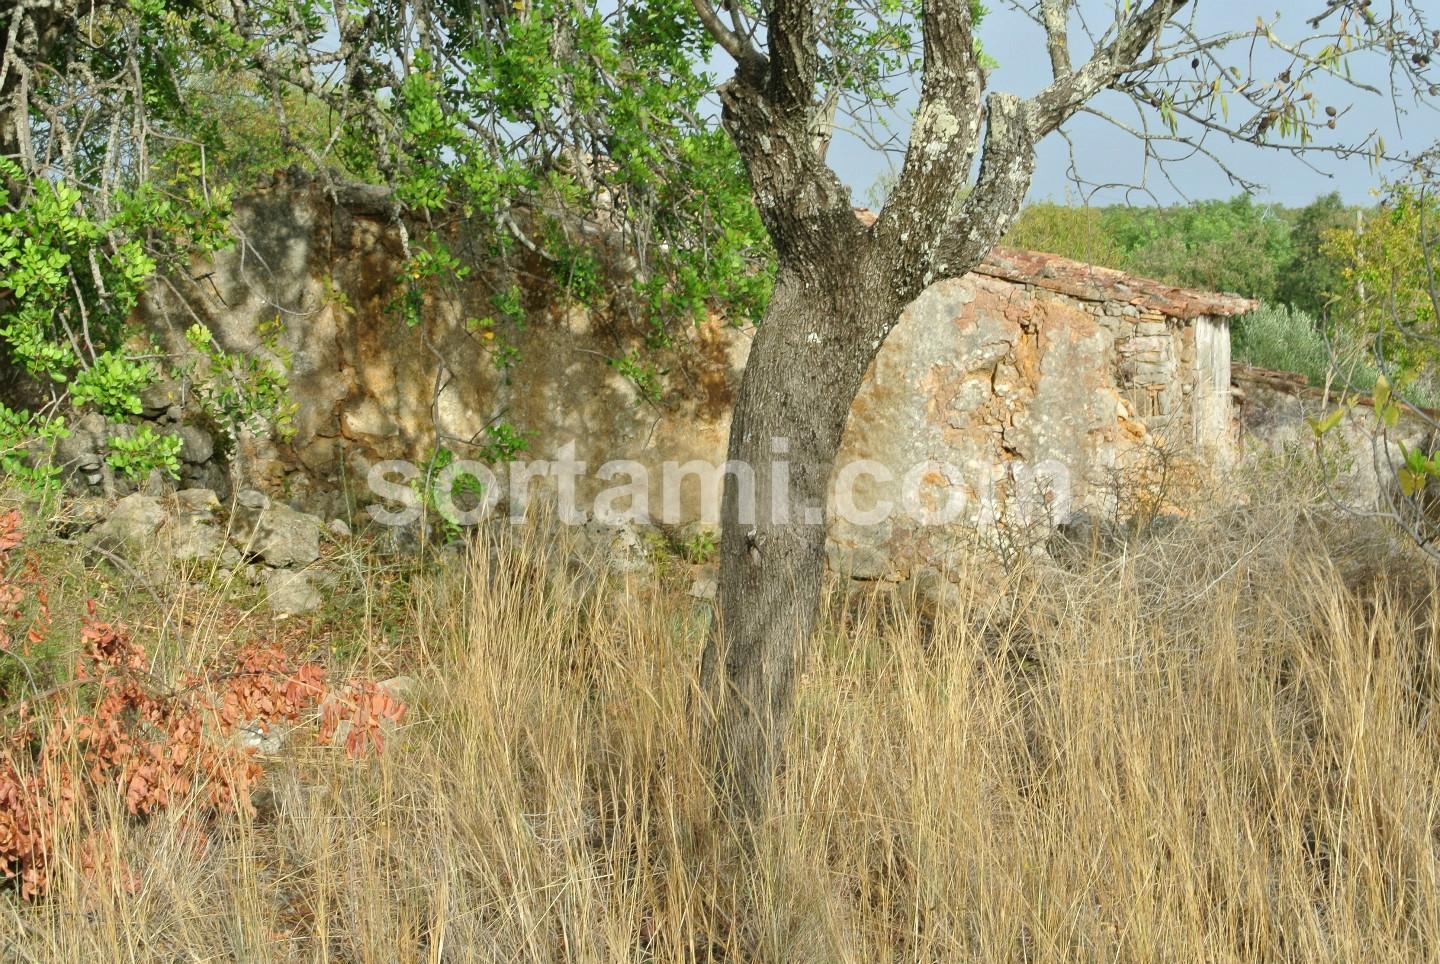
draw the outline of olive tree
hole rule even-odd
[[[1200,0],[1116,4],[1103,14],[1103,28],[1093,31],[1074,2],[1047,0],[1023,8],[1038,22],[1037,45],[1052,66],[1049,85],[1025,97],[988,89],[986,67],[975,38],[977,7],[954,0],[926,0],[916,13],[920,34],[919,99],[896,186],[873,223],[857,219],[846,187],[813,146],[814,120],[832,85],[844,83],[849,52],[838,4],[777,0],[755,7],[733,2],[723,9],[695,0],[697,15],[736,64],[734,76],[719,88],[723,123],[743,159],[757,206],[777,255],[775,290],[754,342],[733,413],[728,458],[753,466],[760,494],[752,522],[733,482],[723,498],[718,630],[706,651],[702,674],[715,709],[720,776],[729,800],[745,814],[761,812],[780,751],[800,653],[816,624],[825,535],[820,513],[850,407],[871,362],[906,305],[933,281],[968,272],[1006,232],[1019,211],[1036,164],[1036,144],[1083,110],[1114,120],[1093,103],[1105,90],[1125,93],[1145,107],[1145,125],[1114,122],[1158,157],[1165,142],[1212,155],[1205,136],[1218,135],[1291,151],[1384,151],[1367,137],[1346,145],[1322,142],[1341,110],[1321,107],[1311,89],[1322,74],[1371,90],[1346,62],[1366,49],[1409,66],[1410,90],[1429,91],[1423,76],[1436,41],[1415,10],[1377,15],[1366,0],[1333,2],[1308,23],[1309,36],[1283,41],[1263,19],[1214,33],[1200,30]],[[1263,78],[1241,65],[1256,45],[1269,46],[1284,58],[1277,75]],[[1075,22],[1084,25],[1083,58],[1070,37]],[[886,4],[868,12],[879,23],[898,8]]]

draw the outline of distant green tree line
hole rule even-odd
[[[1325,243],[1325,232],[1354,228],[1369,212],[1344,203],[1338,193],[1329,193],[1298,209],[1257,202],[1243,194],[1228,200],[1206,200],[1168,207],[1077,207],[1044,202],[1027,207],[1005,241],[1011,246],[1045,251],[1178,285],[1237,293],[1273,304],[1283,304],[1320,319],[1345,284],[1344,263]]]

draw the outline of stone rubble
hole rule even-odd
[[[98,508],[87,513],[89,526],[80,538],[82,544],[127,561],[143,573],[156,573],[175,565],[210,564],[236,574],[248,584],[264,587],[265,601],[272,612],[289,616],[317,610],[325,601],[319,587],[325,582],[317,573],[306,570],[320,559],[319,536],[325,524],[317,517],[296,510],[251,490],[240,493],[225,520],[222,503],[213,489],[186,488],[162,497],[136,492],[122,497],[107,511]],[[84,527],[86,521],[72,523]]]
[[[265,596],[267,605],[276,614],[289,616],[300,615],[314,611],[323,605],[323,597],[307,572],[272,568],[265,577]]]
[[[244,490],[237,494],[231,517],[230,540],[235,547],[250,556],[259,556],[269,567],[280,568],[308,565],[320,558],[320,534],[326,525],[318,517],[292,509],[283,503],[275,502],[257,490]]]
[[[327,522],[254,490],[241,490],[227,507],[211,489],[187,488],[161,495],[133,492],[110,504],[96,498],[76,499],[65,525],[80,534],[77,540],[113,562],[117,557],[144,575],[162,575],[171,567],[212,566],[215,572],[233,574],[238,583],[257,588],[268,611],[283,617],[303,615],[321,608],[340,582],[337,573],[322,561],[321,540],[344,545],[355,538],[350,525],[339,518]],[[534,561],[554,579],[583,591],[608,576],[620,580],[653,572],[654,553],[640,528],[625,522],[592,522],[585,526],[557,531],[554,538],[537,542]],[[499,565],[511,558],[499,548],[515,531],[507,519],[497,517],[486,531],[472,531],[471,538],[446,543],[412,525],[407,527],[369,526],[362,533],[369,551],[382,555],[428,549],[439,562],[464,560],[467,546],[479,540],[492,546],[492,564]],[[699,599],[714,598],[715,574],[711,566],[691,591]]]

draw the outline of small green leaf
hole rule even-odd
[[[1322,419],[1318,420],[1308,416],[1307,421],[1317,437],[1323,436],[1335,428],[1344,416],[1346,409],[1342,407],[1336,409]]]

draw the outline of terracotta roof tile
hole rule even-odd
[[[997,247],[974,269],[976,273],[1018,283],[1031,284],[1086,301],[1118,301],[1178,319],[1189,320],[1204,315],[1226,318],[1254,310],[1259,302],[1233,294],[1215,293],[1174,286],[1046,253]]]
[[[1051,254],[996,246],[975,269],[975,273],[1016,283],[1029,284],[1082,300],[1094,302],[1118,301],[1181,320],[1189,320],[1204,315],[1227,318],[1254,310],[1259,302],[1235,294],[1215,293],[1174,286]],[[875,223],[876,215],[867,209],[856,209],[856,214],[866,225]]]

